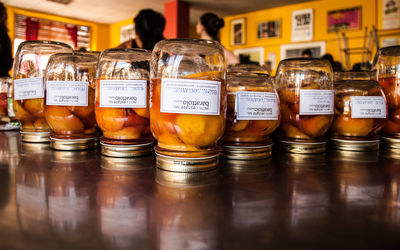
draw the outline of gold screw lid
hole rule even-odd
[[[58,150],[68,151],[85,150],[96,148],[98,145],[98,139],[96,138],[76,139],[59,139],[51,137],[50,140],[50,144],[51,148]]]
[[[143,144],[131,145],[116,145],[100,142],[101,146],[101,153],[106,156],[115,157],[139,157],[151,154],[153,151],[153,142]]]
[[[199,172],[208,171],[216,168],[218,164],[218,155],[208,157],[198,158],[183,158],[167,156],[161,155],[156,152],[156,166],[161,169],[174,172],[181,172],[185,173],[190,172]]]
[[[23,142],[43,143],[48,143],[50,140],[50,132],[27,132],[21,131],[21,138]]]

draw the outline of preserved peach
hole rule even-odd
[[[46,119],[48,123],[52,129],[55,133],[60,134],[66,135],[83,133],[85,128],[84,125],[79,118],[71,113],[66,107],[56,106],[46,106]]]
[[[308,117],[304,119],[301,119],[300,124],[300,128],[303,132],[311,137],[319,137],[323,136],[328,129],[332,122],[333,117],[331,116],[321,115],[319,116],[314,116]]]
[[[27,111],[37,117],[44,117],[44,99],[27,99],[29,100],[24,100],[23,103],[24,106]]]
[[[352,137],[362,137],[366,136],[372,132],[374,128],[374,119],[364,118],[366,119],[356,119],[349,117],[351,116],[345,116],[343,115],[336,118],[335,119],[332,126],[332,130],[334,134]]]
[[[33,126],[34,124],[35,129],[44,129],[48,128],[48,125],[45,119],[43,118],[39,118],[41,119],[37,119],[34,123]]]
[[[101,108],[96,105],[96,119],[99,126],[102,131],[112,131],[114,132],[122,129],[125,123],[127,116],[126,111],[125,109],[117,108]]]
[[[224,121],[223,117],[216,116],[182,115],[177,116],[176,122],[178,137],[185,143],[192,146],[205,147],[209,146],[214,144],[217,138],[223,133],[224,129]]]
[[[33,115],[27,112],[20,102],[14,101],[13,105],[15,114],[16,114],[16,118],[22,122],[26,122],[30,121],[34,119]]]
[[[27,100],[22,100],[14,101],[13,106],[14,104],[14,110],[16,117],[21,123],[23,131],[45,131],[49,130],[49,126],[44,118],[44,112],[43,108],[44,100],[42,99],[29,99]]]
[[[244,130],[247,128],[250,122],[251,121],[246,120],[242,120],[238,121],[233,119],[230,124],[231,125],[227,127],[227,131],[234,131],[236,132]]]
[[[148,125],[148,119],[146,119],[136,114],[134,111],[128,110],[128,119],[126,121],[126,126],[144,126]]]
[[[296,127],[288,123],[282,123],[279,129],[283,131],[283,132],[288,138],[303,139],[311,139],[313,138],[307,135],[301,131]]]
[[[141,134],[141,131],[146,128],[141,128],[140,126],[138,127],[126,127],[121,129],[117,131],[104,130],[103,135],[108,138],[111,138],[119,140],[130,140],[139,138]]]
[[[138,115],[147,119],[151,118],[150,117],[150,113],[149,109],[145,108],[133,108],[132,110]]]

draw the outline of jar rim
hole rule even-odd
[[[100,56],[104,55],[103,54],[119,52],[136,52],[151,53],[151,50],[144,49],[138,48],[109,48],[111,49],[107,49],[103,51],[102,51]]]
[[[36,44],[41,45],[45,44],[46,45],[58,45],[69,48],[73,48],[71,46],[65,43],[57,41],[45,40],[28,40],[30,41],[25,41],[20,44],[19,47],[21,47],[27,45],[32,45]]]
[[[65,56],[76,57],[81,56],[79,57],[93,58],[97,63],[98,57],[95,55],[90,54],[83,52],[84,53],[78,52],[73,52],[69,53],[63,52],[61,53],[56,53],[50,56],[50,58],[61,57]],[[49,60],[50,62],[50,59]]]
[[[226,75],[233,76],[255,76],[271,78],[271,77],[268,73],[256,72],[251,72],[235,71],[231,71],[226,73],[228,74]]]
[[[217,49],[223,50],[223,48],[221,44],[217,41],[208,39],[186,38],[171,38],[173,39],[168,39],[162,40],[157,43],[154,48],[156,48],[154,50],[159,47],[165,44],[172,44],[176,43],[183,44],[199,44],[211,47],[219,48]]]

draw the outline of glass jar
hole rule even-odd
[[[126,157],[141,156],[152,152],[153,139],[150,132],[149,111],[149,62],[151,55],[150,51],[138,49],[110,49],[105,51],[100,55],[97,73],[95,111],[97,122],[104,135],[100,138],[102,148],[101,153],[107,156],[120,157]]]
[[[208,170],[216,167],[219,151],[217,142],[223,135],[225,128],[226,114],[226,72],[224,55],[222,46],[215,42],[207,40],[183,39],[172,39],[158,42],[153,51],[151,63],[151,89],[150,128],[158,143],[155,149],[158,156],[157,163],[166,163],[157,165],[165,170],[186,172]]]
[[[19,47],[14,60],[13,73],[14,103],[14,109],[16,117],[21,123],[22,127],[21,134],[23,142],[49,142],[50,129],[45,119],[44,108],[44,86],[43,82],[45,69],[50,56],[56,53],[68,53],[72,52],[72,48],[68,45],[63,43],[48,41],[24,41]]]
[[[276,75],[276,85],[280,99],[280,105],[282,117],[278,135],[281,147],[286,151],[294,153],[302,153],[306,154],[313,153],[320,153],[325,151],[326,140],[324,136],[333,121],[334,107],[333,74],[331,66],[329,62],[321,59],[299,58],[294,59],[287,59],[280,62]]]
[[[0,131],[18,130],[20,128],[19,123],[15,116],[13,109],[12,92],[11,94],[12,86],[12,79],[9,77],[0,77]]]
[[[97,63],[97,57],[93,55],[76,53],[61,53],[51,56],[46,71],[46,91],[45,118],[51,129],[51,148],[61,150],[83,150],[93,148],[97,146],[98,129],[95,118],[94,109],[95,85],[95,75]]]
[[[280,119],[279,99],[271,78],[266,74],[259,73],[231,72],[227,74],[227,120],[225,133],[223,139],[223,151],[224,157],[234,159],[258,159],[271,156],[272,142],[268,136],[279,126]]]
[[[400,149],[400,46],[393,46],[389,47],[383,48],[378,52],[378,58],[376,66],[378,81],[382,88],[385,94],[388,108],[388,113],[386,122],[380,133],[382,135],[381,139],[384,147],[395,149]]]
[[[387,112],[386,101],[383,91],[377,82],[371,79],[371,72],[337,72],[335,75],[335,82],[334,86],[335,92],[335,112],[334,119],[330,131],[330,143],[332,147],[342,150],[357,151],[361,151],[378,150],[380,141],[378,135],[378,131],[384,126]]]

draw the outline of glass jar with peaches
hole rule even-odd
[[[149,62],[151,55],[150,51],[138,49],[110,49],[102,52],[100,56],[97,72],[96,95],[95,108],[96,120],[104,135],[100,139],[102,148],[101,153],[107,156],[120,157],[128,157],[141,156],[152,152],[153,138],[150,132],[149,93]]]
[[[226,158],[237,159],[257,159],[271,156],[272,142],[269,136],[279,125],[280,119],[279,99],[271,78],[267,74],[248,72],[229,72],[227,75],[227,120],[225,133],[223,139],[223,153]]]
[[[280,62],[275,78],[276,86],[280,99],[280,105],[282,117],[278,135],[281,147],[285,150],[294,153],[320,153],[325,151],[326,140],[324,136],[330,127],[333,120],[334,108],[333,74],[331,66],[328,61],[320,59],[298,58],[287,59]]]
[[[400,46],[392,46],[390,47],[382,48],[378,53],[378,59],[375,68],[377,71],[377,79],[383,90],[387,101],[388,111],[386,123],[380,132],[382,142],[384,147],[396,149],[400,149]]]
[[[330,141],[332,146],[337,149],[351,151],[362,151],[379,150],[379,141],[378,131],[384,126],[387,112],[386,100],[382,89],[376,81],[372,80],[370,72],[337,72],[335,75],[335,82],[334,86],[335,92],[335,111],[334,120],[330,130]]]
[[[216,167],[219,151],[217,144],[218,140],[222,137],[225,129],[226,95],[226,75],[225,60],[222,46],[215,42],[205,40],[185,39],[172,39],[158,42],[153,51],[151,63],[151,89],[150,128],[158,143],[155,149],[158,155],[157,160],[158,166],[167,170],[189,172],[206,170]]]
[[[50,56],[56,53],[68,53],[72,52],[72,48],[68,45],[63,43],[50,41],[24,41],[19,47],[14,60],[13,73],[13,78],[14,100],[13,106],[16,117],[20,122],[22,127],[21,131],[22,141],[29,142],[49,142],[50,128],[45,120],[44,107],[44,73]]]
[[[51,56],[46,71],[46,91],[45,118],[51,129],[51,147],[60,150],[81,150],[93,148],[97,146],[97,138],[99,134],[94,112],[95,84],[95,76],[98,57],[94,54],[74,52],[72,53],[59,53]]]

